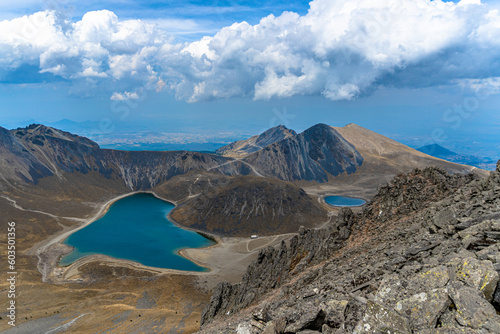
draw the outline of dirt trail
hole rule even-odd
[[[0,195],[0,196],[8,201],[17,209],[23,211],[37,213],[41,214],[46,215],[57,220],[62,219],[70,220],[80,222],[84,222],[87,220],[86,219],[74,217],[65,217],[59,216],[46,212],[38,210],[28,209],[22,207],[14,200],[4,195]]]

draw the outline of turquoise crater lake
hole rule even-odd
[[[204,271],[208,270],[179,255],[178,250],[185,248],[197,248],[206,247],[214,244],[214,242],[201,236],[198,233],[180,228],[167,219],[168,213],[174,208],[173,204],[164,201],[151,194],[139,193],[120,199],[111,205],[105,215],[91,224],[72,234],[63,242],[75,248],[74,250],[61,258],[60,265],[68,265],[85,256],[96,254],[102,254],[120,259],[131,260],[147,266],[189,271]]]
[[[366,201],[362,199],[358,198],[347,197],[341,196],[328,196],[324,198],[324,199],[326,203],[333,206],[348,207],[360,206],[366,203]]]

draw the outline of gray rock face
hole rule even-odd
[[[353,332],[357,334],[366,333],[386,333],[409,334],[411,333],[410,327],[407,319],[391,309],[375,302],[369,301],[366,306],[365,312],[361,321],[358,323]]]
[[[495,308],[496,310],[500,312],[500,282],[496,284],[498,285],[497,286],[493,297],[492,304]]]
[[[193,170],[206,170],[213,169],[223,174],[230,175],[240,174],[241,170],[241,164],[225,164],[229,159],[214,155],[195,152],[181,151],[158,152],[140,151],[123,151],[102,149],[96,152],[92,156],[94,162],[92,168],[96,168],[101,174],[111,177],[117,177],[123,179],[127,186],[132,189],[149,189],[177,175],[181,175]]]
[[[329,175],[336,176],[343,173],[352,174],[363,162],[363,156],[333,128],[324,124],[318,124],[295,136],[288,138],[267,146],[263,149],[248,156],[243,160],[254,166],[264,175],[288,181],[301,180],[324,182],[328,181]]]
[[[98,145],[89,139],[41,125],[35,124],[25,128],[21,128],[10,131],[0,128],[0,150],[2,154],[0,160],[0,170],[10,173],[4,176],[5,179],[26,181],[36,183],[40,178],[54,175],[63,180],[65,173],[83,173],[96,172],[108,178],[121,180],[132,190],[148,189],[179,174],[184,174],[192,170],[212,170],[227,175],[244,174],[248,173],[248,168],[240,163],[226,164],[232,160],[217,155],[183,151],[162,152],[144,151],[125,151],[100,149]]]
[[[236,312],[249,305],[265,293],[282,285],[295,273],[301,271],[307,266],[324,260],[341,247],[349,235],[340,231],[349,230],[354,222],[354,215],[350,209],[343,209],[337,218],[325,229],[301,229],[298,236],[293,237],[288,247],[284,242],[276,249],[271,247],[260,251],[257,260],[249,266],[240,283],[232,286],[222,282],[217,286],[209,305],[205,308],[202,314],[202,324],[212,321],[215,316]],[[220,296],[224,296],[224,304],[219,303]],[[305,280],[314,280],[314,274]]]
[[[223,156],[232,157],[240,157],[240,158],[260,150],[271,144],[296,135],[296,132],[290,129],[287,129],[284,125],[279,125],[268,130],[259,135],[255,136],[245,140],[238,141],[222,147],[217,150],[216,149],[216,153]]]
[[[36,184],[40,178],[53,175],[51,171],[36,158],[32,151],[27,149],[20,143],[18,139],[7,130],[0,127],[0,169],[2,172],[2,178],[13,181],[26,181]]]
[[[500,316],[497,315],[493,307],[483,296],[478,293],[477,289],[468,287],[458,282],[452,282],[448,288],[450,296],[453,301],[457,311],[455,318],[460,325],[475,329],[479,329],[483,328],[488,329],[492,329],[496,328],[496,333],[500,328]]]
[[[452,270],[452,274],[456,280],[460,281],[473,288],[482,291],[486,299],[490,302],[493,298],[494,292],[499,281],[499,274],[494,268],[492,263],[487,260],[479,260],[474,257],[470,257],[468,258],[459,258],[455,259],[451,262]]]
[[[435,168],[398,176],[389,186],[381,188],[379,193],[358,216],[346,211],[325,232],[302,229],[290,246],[276,250],[267,250],[257,262],[251,265],[243,282],[230,288],[225,286],[227,300],[235,301],[232,306],[206,309],[201,333],[217,333],[230,332],[241,323],[248,323],[248,313],[258,320],[262,329],[252,327],[255,333],[295,333],[308,332],[339,333],[500,333],[500,317],[495,310],[500,302],[498,282],[500,267],[500,243],[494,232],[500,231],[500,173],[494,172],[484,180],[468,176],[450,176]],[[339,232],[343,227],[349,229],[344,233],[331,233],[334,225]],[[386,215],[380,214],[382,208],[389,211]],[[279,321],[281,325],[279,331],[275,325]],[[339,239],[340,234],[348,236]]]
[[[237,236],[248,237],[253,234],[264,235],[273,235],[287,233],[294,233],[299,230],[299,226],[313,227],[319,222],[325,222],[327,218],[327,212],[316,199],[309,196],[305,191],[291,183],[273,179],[249,176],[238,176],[230,178],[228,184],[209,191],[205,191],[202,196],[198,196],[182,202],[171,212],[170,217],[180,224],[191,228],[216,234],[220,236]]]
[[[398,301],[394,309],[399,313],[408,316],[411,328],[417,330],[435,327],[440,316],[450,305],[451,301],[445,288],[429,290],[411,296],[411,297]]]

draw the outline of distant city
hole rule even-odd
[[[123,133],[115,133],[95,135],[89,134],[88,137],[96,142],[103,148],[125,150],[148,150],[157,151],[184,150],[206,152],[214,152],[219,148],[232,142],[247,138],[253,134],[242,135],[241,133],[225,132],[215,133],[211,132],[199,133],[169,133],[165,132],[143,131],[145,132]],[[411,147],[425,153],[448,161],[469,165],[487,170],[494,170],[495,168],[497,159],[493,156],[489,157],[476,154],[469,154],[470,150],[463,149],[458,152],[452,151],[445,147],[435,143],[421,146],[416,140]]]
[[[192,133],[172,133],[150,132],[137,132],[132,134],[98,135],[89,135],[89,138],[99,143],[102,148],[129,150],[179,150],[202,151],[213,151],[236,140],[244,139],[245,137],[237,135],[233,133],[200,134]]]

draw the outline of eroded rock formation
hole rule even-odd
[[[251,265],[241,283],[234,285],[222,284],[217,287],[210,303],[203,313],[201,333],[364,333],[500,333],[500,289],[499,285],[500,259],[500,164],[489,177],[482,179],[467,175],[449,175],[438,169],[432,168],[399,175],[388,185],[380,189],[379,193],[360,214],[356,215],[344,209],[341,215],[325,229],[311,230],[304,229],[288,244],[261,252],[257,261]]]
[[[238,176],[230,179],[226,185],[221,185],[180,203],[171,213],[171,217],[180,224],[191,228],[224,236],[237,236],[248,237],[253,234],[264,235],[269,235],[285,233],[294,233],[303,225],[310,227],[323,223],[327,221],[327,212],[316,199],[311,197],[302,189],[291,183],[273,179],[249,176]]]

